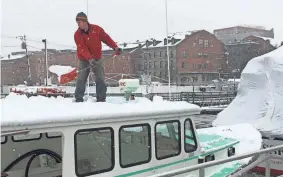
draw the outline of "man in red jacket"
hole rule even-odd
[[[76,85],[75,96],[76,102],[84,102],[83,98],[85,91],[87,79],[91,68],[95,75],[96,89],[96,94],[97,102],[105,102],[107,88],[104,79],[104,69],[102,65],[101,57],[102,53],[102,48],[101,41],[107,45],[115,51],[115,55],[119,55],[121,50],[111,38],[100,26],[89,23],[86,14],[82,12],[77,14],[76,19],[79,28],[74,35],[75,42],[77,46],[77,55],[79,60],[78,65],[78,71],[79,71],[77,80]]]

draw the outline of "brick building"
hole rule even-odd
[[[123,54],[115,58],[111,58],[113,51],[106,47],[103,47],[103,54],[106,80],[108,84],[115,85],[122,76],[124,77],[139,78],[143,75],[150,75],[152,81],[156,81],[168,83],[168,54],[169,56],[169,61],[171,81],[172,84],[182,85],[192,84],[192,82],[205,82],[217,78],[222,74],[223,76],[227,71],[227,63],[226,52],[223,44],[212,34],[204,30],[180,33],[175,33],[170,35],[167,42],[167,38],[152,38],[141,42],[127,43],[121,44],[120,47],[123,48]],[[15,85],[24,83],[28,75],[27,59],[22,56],[21,59],[8,59],[2,60],[2,85],[12,84]],[[31,77],[34,84],[43,85],[46,77],[45,58],[44,52],[34,52],[29,54],[31,69]],[[61,50],[59,51],[48,49],[48,65],[67,65],[76,67],[77,58],[75,50]],[[54,84],[57,83],[57,78],[53,73],[48,72]],[[12,73],[18,70],[20,74],[16,75]],[[94,77],[91,77],[90,83],[93,84]],[[169,50],[169,55],[167,52],[167,43]],[[13,63],[17,61],[15,65]]]
[[[248,62],[253,58],[262,55],[271,51],[275,49],[275,43],[273,43],[274,39],[266,38],[252,35],[247,37],[236,43],[226,45],[227,51],[229,54],[228,56],[229,60],[228,58],[229,65],[228,63],[229,73],[238,69],[241,72],[245,67]],[[236,74],[239,76],[240,73]]]
[[[135,70],[138,76],[139,75],[143,75],[143,74],[151,76],[151,81],[155,81],[168,83],[168,64],[167,49],[166,44],[167,46],[167,40],[166,38],[162,39],[152,39],[154,38],[146,40],[136,51],[135,51],[133,55],[135,66]],[[170,67],[171,84],[172,83],[176,83],[177,79],[176,58],[176,46],[177,42],[181,40],[181,39],[172,38],[168,40]]]
[[[221,41],[225,44],[230,44],[241,41],[242,40],[247,37],[252,35],[257,36],[272,38],[274,38],[274,31],[273,29],[269,30],[267,30],[262,27],[257,27],[239,26],[235,26],[233,27],[218,29],[214,30],[214,35]]]
[[[203,82],[217,78],[222,74],[227,74],[227,61],[224,44],[219,41],[214,35],[204,30],[197,31],[180,33],[175,33],[170,35],[168,43],[169,50],[170,68],[171,83],[179,85],[183,85],[192,84],[194,77],[194,82]],[[144,45],[135,51],[135,56],[133,57],[137,74],[141,75],[143,74],[147,74],[151,75],[151,80],[168,83],[168,71],[167,46],[167,39],[155,39],[146,40],[145,45]]]
[[[201,30],[186,36],[184,40],[179,43],[177,47],[177,66],[179,74],[179,82],[185,85],[194,82],[206,82],[223,76],[227,74],[227,60],[226,51],[223,43],[218,40],[214,35],[205,30]]]
[[[24,84],[26,80],[27,82],[29,77],[28,66],[28,61],[25,55],[22,54],[18,55],[13,55],[10,57],[1,59],[1,85],[13,85]],[[121,55],[113,59],[106,59],[104,63],[105,71],[107,78],[113,77],[113,73],[119,76],[106,80],[108,84],[117,83],[118,80],[122,73],[130,73],[134,74],[134,65],[133,65],[130,53],[126,52]],[[46,73],[45,56],[44,52],[38,51],[40,52],[30,52],[29,56],[31,75],[31,83],[34,85],[42,85],[45,83]],[[76,67],[77,65],[77,58],[76,51],[72,50],[55,50],[49,49],[47,58],[48,60],[48,66],[53,65],[64,65]],[[51,79],[53,84],[58,84],[57,76],[49,71],[49,75]],[[105,50],[103,53],[103,57],[105,58],[109,57],[109,54],[113,54],[113,50]],[[92,83],[95,77],[91,77],[90,82]],[[127,51],[128,48],[125,48]]]

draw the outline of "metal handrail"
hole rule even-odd
[[[204,163],[196,165],[190,167],[186,167],[175,170],[169,171],[170,172],[165,172],[160,174],[151,176],[152,177],[171,177],[174,175],[179,175],[185,173],[191,172],[197,170],[199,170],[201,175],[199,176],[205,176],[204,169],[205,168],[213,166],[218,165],[229,162],[246,158],[257,155],[259,155],[267,153],[281,149],[283,149],[283,145],[279,145],[281,146],[270,147],[272,148],[263,149],[258,151],[254,151],[249,153],[245,153],[241,155],[238,155],[231,157],[218,160]]]

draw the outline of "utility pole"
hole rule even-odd
[[[31,82],[31,74],[30,63],[28,55],[27,46],[26,40],[26,36],[25,35],[23,36],[19,36],[15,37],[18,38],[22,41],[21,48],[24,49],[25,49],[28,66],[28,70],[29,74],[28,78],[30,80],[27,82]]]
[[[42,41],[45,45],[45,61],[46,67],[45,65],[46,69],[46,82],[45,83],[47,87],[48,85],[48,66],[47,51],[47,41],[48,40],[44,39]]]
[[[170,55],[169,51],[169,47],[168,45],[169,41],[168,26],[168,19],[167,4],[167,0],[165,0],[165,5],[166,21],[166,34],[167,38],[166,36],[167,44],[166,43],[167,51],[167,55],[168,69],[167,67],[168,71],[168,79],[169,95],[169,100],[171,100],[171,81],[170,66],[170,59],[169,55]]]

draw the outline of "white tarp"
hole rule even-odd
[[[275,135],[283,135],[283,46],[273,51],[264,55],[255,58],[249,61],[242,73],[239,87],[238,88],[238,93],[236,97],[230,105],[220,113],[218,115],[216,119],[213,123],[214,126],[238,124],[243,123],[249,123],[253,125],[262,132],[269,133]]]

